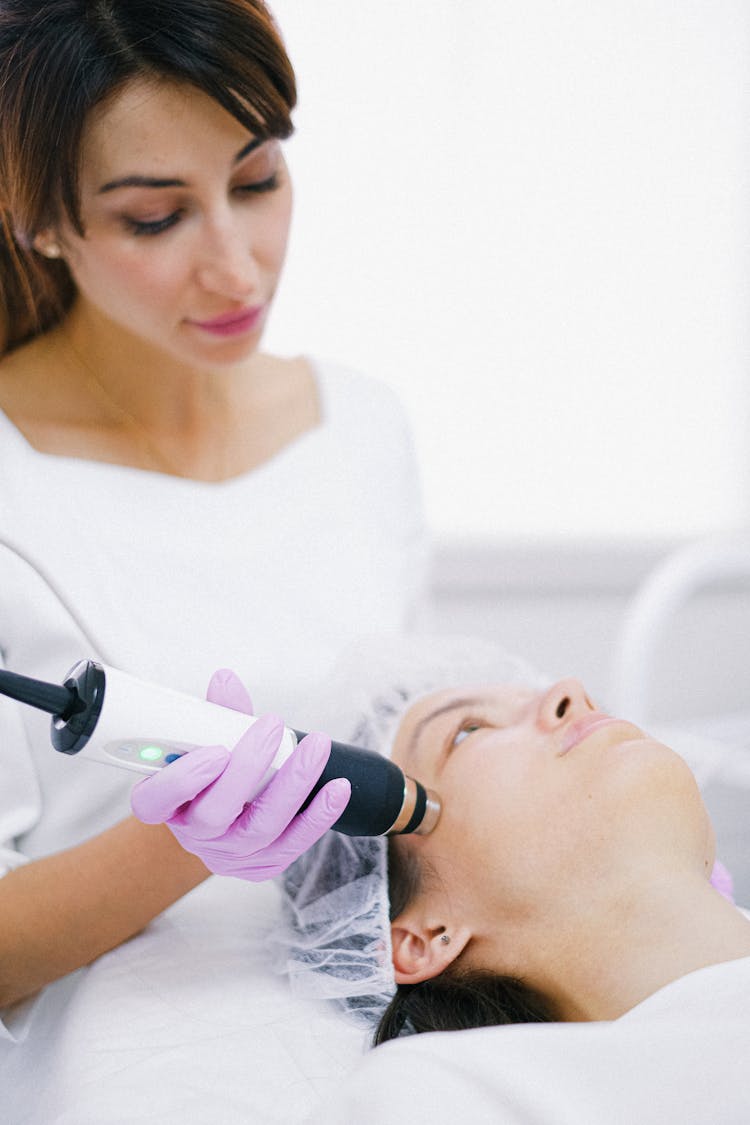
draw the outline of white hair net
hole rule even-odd
[[[369,1023],[377,1022],[394,993],[387,876],[387,846],[385,838],[349,837],[330,831],[282,875],[284,925],[277,938],[279,971],[288,973],[293,992],[305,997],[334,1001]],[[490,642],[462,637],[445,638],[425,635],[367,639],[348,649],[322,689],[302,712],[308,726],[326,730],[333,738],[388,755],[402,717],[416,699],[440,689],[490,683],[516,683],[540,689],[548,683],[529,664]]]

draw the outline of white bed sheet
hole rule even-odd
[[[693,972],[656,993],[620,1020],[609,1023],[530,1025],[414,1036],[375,1049],[326,1103],[312,1112],[309,1125],[378,1125],[403,1120],[415,1125],[465,1121],[475,1125],[683,1125],[746,1125],[750,1119],[750,1085],[746,1062],[750,1055],[750,958]]]
[[[253,1123],[288,1125],[302,1120],[362,1057],[367,1039],[362,1027],[323,1006],[291,997],[286,980],[272,971],[267,931],[279,908],[276,886],[215,879],[202,885],[128,943],[47,990],[34,1005],[24,1044],[0,1043],[0,1083],[3,1125],[131,1125],[135,1123],[235,1125]]]

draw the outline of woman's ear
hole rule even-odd
[[[391,932],[395,977],[397,984],[415,984],[439,975],[452,963],[465,948],[472,935],[469,925],[448,925],[408,909],[391,924]]]
[[[46,230],[36,235],[30,245],[40,254],[47,258],[54,259],[62,257],[62,247],[57,239],[51,231]]]

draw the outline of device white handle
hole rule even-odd
[[[221,745],[230,750],[257,718],[169,688],[155,685],[103,664],[105,674],[104,701],[95,728],[85,746],[77,753],[77,757],[130,769],[145,774],[157,772],[174,758],[199,746]],[[261,791],[298,744],[295,732],[285,727],[279,750],[270,769],[258,785],[256,793]]]

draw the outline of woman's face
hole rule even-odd
[[[439,793],[444,806],[438,825],[430,836],[403,838],[429,863],[446,895],[494,928],[500,918],[550,917],[555,904],[578,902],[580,909],[618,888],[642,885],[663,865],[665,872],[689,865],[708,879],[714,860],[713,832],[692,774],[680,757],[627,722],[612,719],[598,711],[577,680],[567,678],[543,693],[508,685],[444,691],[418,701],[405,716],[394,743],[393,758],[408,773]]]
[[[81,155],[81,210],[86,236],[81,239],[66,222],[60,232],[63,252],[79,292],[78,310],[100,325],[120,330],[189,365],[208,368],[240,362],[257,347],[284,261],[291,214],[291,186],[278,141],[257,142],[237,120],[201,91],[186,85],[138,80],[93,113],[83,136]]]

